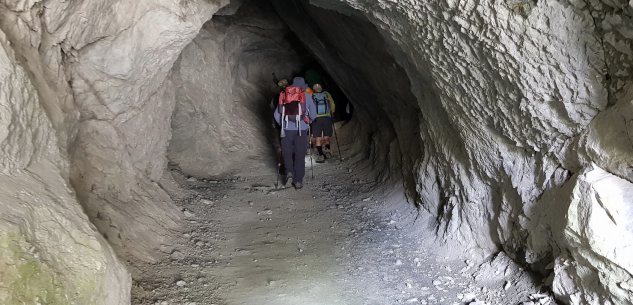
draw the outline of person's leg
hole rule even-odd
[[[282,148],[282,153],[285,169],[286,167],[286,175],[289,173],[295,174],[294,164],[293,160],[294,146],[295,131],[286,130],[286,137],[281,138]]]
[[[300,137],[297,132],[294,138],[294,151],[297,156],[305,156],[306,154],[308,137],[306,133],[303,131]],[[297,157],[295,161],[294,168],[294,179],[295,183],[298,182],[302,182],[305,175],[305,158],[301,157]]]
[[[318,153],[317,163],[321,163],[325,161],[325,156],[322,148],[322,144],[323,122],[324,117],[318,117],[313,124],[314,128],[315,142]]]
[[[317,147],[318,156],[316,160],[317,163],[324,163],[326,158],[325,154],[323,150],[322,143],[322,138],[320,137],[318,138],[317,139],[317,143],[318,143],[316,147]]]
[[[323,126],[322,128],[324,137],[323,144],[325,147],[326,152],[327,152],[331,154],[330,148],[331,150],[330,143],[330,137],[332,136],[333,132],[332,118],[330,117],[324,117]]]
[[[322,137],[315,137],[315,143],[317,147],[318,147],[322,145]]]

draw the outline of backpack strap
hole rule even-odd
[[[296,117],[296,125],[299,132],[299,136],[301,136],[301,129],[300,127],[301,121],[300,117],[302,113],[302,107],[301,109],[302,104],[300,102],[298,106],[299,108],[299,109],[298,113]]]
[[[280,105],[281,109],[281,130],[280,137],[283,138],[286,136],[285,133],[285,129],[288,123],[287,118],[285,115],[285,107],[282,106],[284,105]],[[284,124],[285,122],[285,126]]]

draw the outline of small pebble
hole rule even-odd
[[[182,287],[188,284],[184,281],[182,280],[178,281],[177,281],[176,285],[180,287]]]

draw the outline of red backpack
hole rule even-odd
[[[307,111],[304,91],[300,87],[296,87],[288,86],[285,90],[281,92],[279,99],[279,104],[278,111],[280,112],[282,121],[291,121],[296,123],[298,121],[303,120],[307,123],[309,123],[308,115],[306,116]]]

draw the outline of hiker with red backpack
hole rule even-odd
[[[297,190],[303,188],[303,179],[305,175],[305,157],[307,150],[309,126],[312,121],[317,117],[316,109],[310,94],[305,91],[308,87],[304,79],[300,77],[296,77],[293,81],[292,85],[288,87],[280,94],[278,107],[274,113],[275,120],[281,125],[281,138],[282,154],[286,171],[286,186],[294,185]]]
[[[332,116],[335,110],[335,104],[329,92],[323,90],[322,86],[318,83],[313,86],[314,91],[312,95],[317,114],[317,117],[312,125],[312,133],[315,138],[315,143],[319,156],[316,161],[318,163],[324,163],[327,157],[326,154],[332,157],[330,142],[330,138],[333,132],[333,125]],[[323,149],[323,145],[325,145],[325,150]]]

